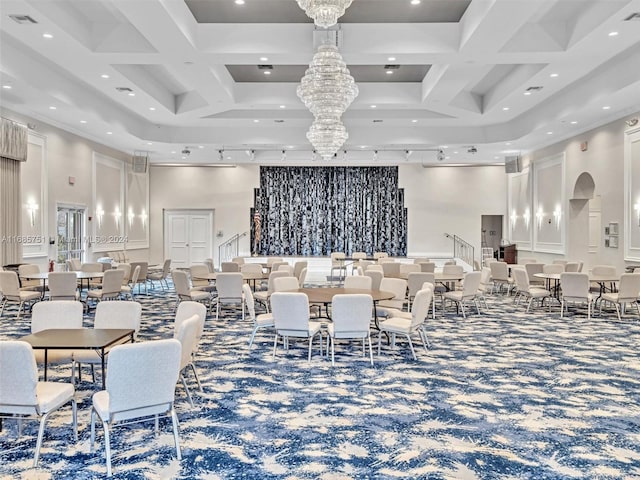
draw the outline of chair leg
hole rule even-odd
[[[254,340],[256,334],[259,327],[256,325],[253,330],[250,338],[248,348],[250,349]]]
[[[194,407],[194,403],[189,389],[187,385],[186,380],[183,373],[181,371],[180,377],[184,388],[186,392],[187,397],[191,407]]]
[[[380,356],[381,348],[381,337],[382,333],[381,329],[378,333],[377,351],[377,355]]]
[[[94,450],[95,442],[95,420],[96,412],[94,408],[92,408],[91,411],[91,415],[90,436],[90,452],[93,453],[95,449]]]
[[[369,347],[370,363],[372,367],[373,365],[373,358],[372,347],[371,336],[369,335],[367,335],[368,343],[369,343]],[[363,342],[364,344],[364,341]]]
[[[198,376],[197,371],[193,362],[188,365],[189,366],[190,366],[192,370],[198,386],[198,388],[202,393],[203,391],[203,387],[202,389],[201,383]]]
[[[110,440],[110,437],[108,425],[106,421],[103,421],[103,427],[105,440],[105,453],[107,468],[107,476],[110,477],[112,476],[111,461]]]
[[[423,337],[423,345],[425,345],[425,350],[426,352],[429,347],[430,349],[430,344],[426,330],[424,329],[424,325],[420,327],[420,331]]]
[[[459,306],[460,305],[462,311],[463,317],[464,318],[466,319],[466,314],[464,304],[464,300],[463,300],[459,302]]]
[[[72,421],[73,425],[72,425],[74,436],[74,441],[76,442],[78,441],[77,420],[77,403],[74,397],[71,399],[72,405]]]
[[[413,345],[412,340],[411,342],[410,334],[406,334],[409,344],[413,357],[414,360],[418,360],[417,359]]]
[[[565,302],[563,298],[561,301],[561,311],[560,318],[563,319],[564,317],[564,312]]]
[[[275,359],[277,344],[278,335],[276,332],[274,339],[273,353],[272,358]]]
[[[37,466],[39,458],[42,441],[46,420],[48,416],[48,412],[41,417],[40,422],[38,433],[33,465],[34,469]]]
[[[171,415],[173,428],[174,439],[176,451],[176,455],[178,460],[182,459],[180,446],[179,441],[178,419],[175,410],[172,405],[171,411]]]
[[[618,303],[615,303],[616,310],[617,316],[619,321],[621,321],[621,317],[619,305]]]
[[[329,335],[328,341],[330,342],[331,346],[331,358],[332,366],[335,366],[335,338],[330,336]]]

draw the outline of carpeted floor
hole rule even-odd
[[[561,321],[557,312],[537,309],[528,315],[507,296],[493,295],[485,312],[462,319],[452,310],[428,322],[431,350],[417,349],[418,361],[413,361],[406,343],[400,342],[394,351],[385,344],[372,369],[357,344],[337,346],[335,367],[315,349],[311,363],[306,362],[306,343],[294,343],[288,353],[280,349],[274,361],[271,356],[273,335],[262,331],[251,351],[246,347],[252,325],[240,319],[240,312],[226,311],[223,320],[207,319],[198,367],[205,392],[195,392],[196,407],[191,409],[181,386],[176,389],[176,407],[180,421],[183,461],[175,460],[169,420],[161,423],[161,435],[154,437],[151,424],[127,426],[115,430],[112,439],[114,477],[132,479],[180,478],[225,479],[640,479],[640,325],[633,315],[618,323],[610,314],[588,321],[582,310]],[[69,407],[52,416],[47,427],[39,468],[31,468],[38,422],[26,422],[23,436],[16,440],[16,422],[6,420],[0,433],[0,479],[100,478],[105,476],[103,433],[99,430],[96,454],[89,451],[90,397],[96,390],[86,369],[76,395],[79,402],[79,442],[72,442]],[[174,293],[155,291],[137,297],[143,305],[141,341],[172,337]],[[17,321],[9,309],[0,320],[0,339],[16,338],[29,332],[29,318]],[[68,380],[70,368],[53,368],[52,380]]]

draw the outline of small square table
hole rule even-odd
[[[132,329],[99,329],[80,328],[76,329],[48,329],[19,338],[20,341],[24,341],[32,345],[32,349],[44,349],[44,380],[47,381],[47,370],[48,350],[66,350],[80,349],[95,350],[101,358],[102,370],[102,388],[105,389],[105,350],[126,337],[130,337],[131,344],[134,342],[134,335],[135,331]]]

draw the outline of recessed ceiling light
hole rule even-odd
[[[204,146],[203,145],[199,145],[198,148],[200,149],[204,149]]]
[[[455,151],[452,153],[457,154],[458,154],[458,151]]]
[[[506,146],[510,146],[511,144],[511,142],[506,142],[505,144]]]
[[[231,156],[227,156],[226,158],[227,160],[231,160],[233,158]]]
[[[177,152],[175,151],[171,151],[171,154],[175,154]]]
[[[616,31],[613,31],[609,33],[608,36],[613,37],[617,36],[620,33]]]
[[[49,109],[51,110],[55,110],[58,108],[54,106],[50,106]]]
[[[185,160],[186,158],[186,156],[182,156],[182,159]]]
[[[44,33],[42,36],[47,39],[52,39],[53,37],[53,35],[49,33]]]
[[[284,109],[287,107],[284,105],[280,105],[279,107],[280,109]]]
[[[112,133],[113,132],[109,131],[105,133],[108,135],[112,135]]]
[[[286,148],[289,149],[293,149],[294,147],[294,145],[287,145]]]
[[[129,91],[128,96],[133,96],[131,97],[135,96],[135,93],[134,92],[130,92]]]
[[[272,72],[269,70],[264,70],[264,75],[271,75]]]
[[[157,109],[154,107],[149,107],[150,112],[151,111],[155,111]]]
[[[258,123],[261,121],[258,119],[254,119],[253,121],[254,123]]]
[[[553,73],[549,75],[551,76],[549,77],[554,78],[556,78],[560,75],[556,73]]]
[[[578,123],[577,121],[571,121],[570,124],[574,125]]]
[[[421,0],[411,0],[410,4],[411,3],[413,5],[417,5],[421,3]]]
[[[147,145],[153,145],[153,143],[151,142],[147,142]]]
[[[12,89],[12,86],[10,85],[3,85],[2,88],[5,89]]]
[[[86,124],[88,122],[85,120],[80,120],[81,125],[82,124]]]
[[[377,105],[371,105],[370,108],[377,108]]]
[[[554,133],[551,131],[546,132],[547,135],[551,135]]]
[[[413,119],[412,122],[412,123],[416,123],[419,121],[417,119]]]
[[[505,111],[509,111],[510,109],[510,107],[503,107],[502,110]]]
[[[396,57],[391,56],[393,57],[388,57],[388,61],[395,61],[396,59]]]
[[[245,0],[235,0],[234,3],[238,5],[243,5],[245,4]]]
[[[388,75],[390,75],[394,73],[393,70],[387,70],[384,72]]]
[[[361,149],[365,149],[367,147],[363,145],[360,146]]]
[[[495,160],[499,159],[499,156],[494,156],[494,159],[497,159]]]
[[[111,77],[107,74],[103,74],[102,73],[101,78],[106,79],[110,78]]]
[[[527,96],[531,95],[531,92],[530,91],[526,91],[525,90],[524,95]]]
[[[602,109],[604,110],[608,110],[612,107],[608,106],[603,106]]]
[[[262,62],[264,62],[268,61],[268,57],[260,57],[260,59],[258,59]]]
[[[440,147],[443,149],[446,149],[450,147],[448,145],[444,145]]]

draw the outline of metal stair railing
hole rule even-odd
[[[470,266],[470,267],[475,268],[474,264],[475,256],[475,250],[474,246],[460,237],[456,235],[445,233],[444,236],[453,240],[453,254],[454,258],[459,258]]]
[[[248,235],[250,231],[246,231],[241,233],[237,233],[227,240],[219,245],[218,250],[218,267],[220,268],[222,263],[231,261],[235,257],[239,256],[239,247],[240,239]]]

